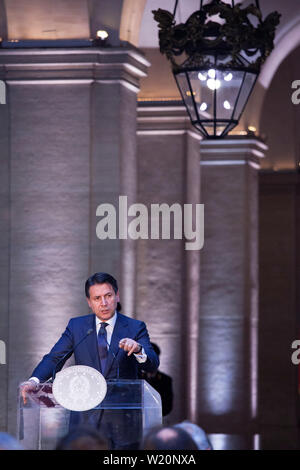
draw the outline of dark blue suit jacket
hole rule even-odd
[[[106,379],[111,379],[119,377],[121,379],[136,379],[140,368],[150,372],[155,371],[159,365],[159,360],[151,345],[146,326],[144,322],[124,316],[118,312],[116,321],[111,340],[107,362],[105,371],[101,371],[98,349],[96,329],[96,317],[94,314],[73,318],[69,322],[66,329],[59,340],[48,354],[44,356],[42,360],[34,370],[31,376],[37,377],[42,382],[48,380],[52,375],[55,367],[65,354],[67,355],[63,363],[59,365],[57,371],[61,369],[68,358],[72,355],[72,351],[74,347],[86,334],[88,330],[93,329],[92,333],[87,336],[76,348],[74,352],[75,360],[76,365],[84,365],[92,367],[96,369],[103,374]],[[140,365],[134,355],[128,356],[126,352],[118,346],[120,340],[127,337],[133,339],[142,345],[147,355],[147,361]]]

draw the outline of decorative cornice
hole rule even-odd
[[[147,69],[150,65],[143,55],[138,53],[136,49],[111,48],[107,49],[91,48],[79,48],[77,49],[28,49],[0,50],[0,79],[11,83],[15,80],[76,80],[97,80],[106,81],[119,80],[130,83],[137,91],[139,87],[139,79],[146,76]]]
[[[191,125],[189,117],[187,116],[185,107],[178,105],[166,105],[155,106],[151,102],[149,106],[138,106],[138,113],[137,117],[138,129],[138,134],[149,135],[175,135],[187,133],[192,136],[201,139],[200,133],[196,132],[193,126]]]
[[[259,169],[261,159],[265,157],[265,154],[268,148],[259,138],[255,138],[246,136],[243,138],[227,138],[220,140],[216,139],[212,140],[203,140],[201,143],[201,165],[206,166],[219,166],[238,165],[242,165],[250,163],[254,168]]]

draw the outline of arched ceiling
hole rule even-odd
[[[293,91],[291,87],[292,82],[300,78],[300,45],[297,49],[293,50],[290,54],[280,65],[272,81],[271,85],[266,91],[261,109],[259,126],[260,134],[264,137],[269,148],[267,152],[266,157],[262,162],[262,168],[277,171],[299,169],[300,155],[300,140],[299,133],[300,111],[300,105],[292,103],[292,95]]]
[[[115,46],[120,38],[126,40],[141,48],[158,48],[158,30],[157,25],[153,18],[152,10],[163,8],[173,12],[175,0],[0,0],[0,36],[5,39],[78,39],[95,37],[96,30],[105,28],[110,33],[110,43]],[[300,41],[300,0],[260,0],[261,8],[264,16],[276,9],[282,14],[281,22],[276,34],[276,43],[281,45],[281,50],[276,61],[273,54],[273,62],[269,64],[273,74],[281,61],[291,52],[292,48],[297,46]],[[179,0],[176,17],[177,22],[185,21],[192,12],[199,8],[200,0]],[[267,84],[271,74],[264,73],[262,82]],[[238,0],[246,4],[254,0]],[[284,50],[289,46],[289,51],[284,55]],[[232,0],[222,0],[230,4]],[[211,0],[204,0],[204,4]]]
[[[122,39],[131,32],[134,37],[131,41],[135,46],[143,48],[153,48],[158,47],[158,34],[157,25],[153,18],[152,10],[163,8],[170,11],[174,9],[175,0],[0,0],[0,26],[2,23],[2,29],[6,29],[8,39],[37,39],[90,38],[93,33],[93,26],[98,27],[105,26],[111,29],[121,30]],[[300,16],[300,0],[260,0],[261,8],[264,16],[276,9],[282,14],[281,23],[278,29],[278,37],[290,29],[290,23]],[[200,0],[179,0],[176,17],[176,21],[185,21],[189,15],[199,7]],[[253,3],[253,0],[238,0],[244,3]],[[222,0],[230,4],[232,0]],[[204,4],[211,0],[204,0]]]
[[[280,24],[277,29],[275,41],[275,48],[262,70],[259,80],[264,88],[268,87],[276,71],[280,64],[288,54],[300,44],[300,0],[260,0],[260,4],[263,16],[265,17],[271,12],[277,9],[281,14]],[[158,32],[157,23],[154,21],[152,11],[161,8],[173,12],[175,3],[175,0],[147,0],[142,18],[139,37],[138,47],[145,49],[156,49],[159,47],[158,40]],[[177,9],[176,21],[181,22],[185,21],[191,13],[199,8],[200,0],[179,1]],[[253,2],[253,0],[238,0],[246,5]],[[222,0],[230,4],[232,0]],[[204,4],[210,0],[204,0]]]
[[[142,80],[140,98],[157,99],[164,97],[171,99],[180,99],[179,94],[170,70],[170,66],[166,58],[159,53],[158,44],[158,30],[157,25],[153,18],[152,10],[161,8],[173,11],[176,0],[0,0],[0,36],[4,39],[83,39],[95,37],[97,29],[106,29],[109,33],[109,44],[113,46],[120,44],[120,39],[127,41],[142,49],[152,64],[149,70],[149,76]],[[285,60],[300,44],[300,0],[259,0],[264,18],[271,11],[278,10],[282,15],[280,25],[277,30],[275,41],[275,49],[264,65],[252,96],[248,104],[241,123],[245,128],[250,124],[256,126],[258,130],[262,113],[266,114],[263,109],[266,92],[269,88],[281,65]],[[177,22],[185,21],[192,12],[199,8],[200,0],[179,0],[176,18]],[[244,3],[253,3],[255,0],[238,0]],[[230,4],[232,0],[223,0]],[[204,0],[205,4],[211,0]],[[300,79],[296,76],[291,78]]]
[[[138,46],[142,48],[154,48],[158,47],[158,31],[157,24],[153,18],[152,10],[156,10],[160,8],[173,12],[175,3],[175,0],[147,0],[142,19]],[[290,29],[290,24],[295,22],[295,18],[300,16],[300,4],[299,0],[260,0],[260,4],[263,16],[264,17],[269,13],[277,9],[282,15],[280,23],[277,32],[277,36],[280,36]],[[176,20],[178,22],[182,22],[186,20],[190,14],[199,8],[200,0],[179,0],[177,9]],[[238,0],[239,2],[244,4],[255,3],[254,0]],[[231,0],[222,0],[226,3],[231,3]],[[208,3],[209,0],[204,0],[203,4]]]

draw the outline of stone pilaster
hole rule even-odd
[[[258,176],[259,162],[266,150],[266,145],[254,138],[228,138],[224,140],[209,140],[201,142],[201,200],[205,207],[205,238],[204,247],[201,253],[201,299],[199,335],[199,413],[198,420],[209,433],[225,434],[222,444],[218,440],[218,446],[226,448],[252,448],[256,432],[257,402],[258,292]]]
[[[185,250],[185,240],[172,239],[168,240],[138,240],[138,287],[137,294],[138,316],[146,320],[151,332],[151,339],[161,347],[161,370],[172,376],[174,385],[174,411],[168,419],[174,421],[184,418],[195,419],[197,415],[198,361],[198,322],[199,300],[199,250],[189,251]],[[146,205],[150,210],[151,204],[180,204],[182,208],[188,203],[195,205],[200,203],[199,136],[190,125],[185,109],[181,106],[162,105],[161,106],[144,105],[138,108],[138,200]]]

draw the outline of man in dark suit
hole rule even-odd
[[[32,390],[31,383],[43,382],[49,379],[59,361],[65,356],[57,371],[61,369],[66,361],[72,354],[74,346],[92,329],[92,333],[88,335],[75,349],[74,353],[76,365],[85,365],[93,367],[102,373],[106,379],[117,378],[134,379],[138,378],[139,364],[142,364],[143,370],[153,372],[159,367],[159,359],[152,347],[145,323],[141,321],[127,317],[117,311],[117,305],[119,301],[119,295],[117,281],[110,275],[106,273],[96,273],[86,281],[85,291],[88,304],[93,313],[88,315],[74,318],[70,320],[64,333],[48,354],[44,356],[42,360],[34,370],[30,379],[22,388],[24,398],[27,390]],[[104,336],[107,342],[106,352],[99,343],[99,335],[101,328],[101,324],[105,324]]]
[[[125,379],[137,379],[139,370],[142,364],[143,369],[150,372],[155,371],[159,365],[159,359],[151,345],[145,322],[127,317],[117,311],[119,296],[117,281],[110,275],[106,273],[96,273],[86,281],[85,291],[88,304],[93,313],[88,315],[74,318],[70,320],[65,331],[49,353],[44,356],[42,360],[34,370],[30,379],[22,384],[21,391],[25,403],[27,393],[35,389],[37,383],[45,381],[52,377],[54,371],[59,371],[74,351],[75,365],[86,365],[94,368],[103,374],[106,379],[120,378]]]

